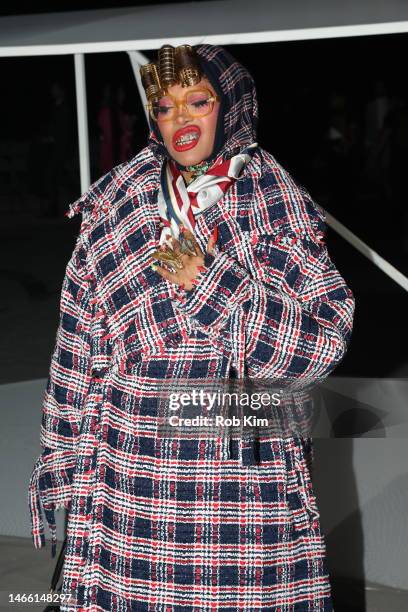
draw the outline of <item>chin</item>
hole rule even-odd
[[[208,157],[210,155],[205,153],[201,154],[192,150],[184,152],[177,152],[173,150],[172,153],[173,158],[180,164],[184,166],[194,165],[199,163]]]

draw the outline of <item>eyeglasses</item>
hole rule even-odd
[[[196,89],[188,92],[179,100],[168,94],[153,102],[148,103],[146,107],[149,111],[150,115],[154,121],[163,122],[174,120],[177,115],[177,108],[181,105],[191,118],[203,117],[211,113],[214,107],[214,103],[220,100],[218,96],[209,90],[203,89]]]

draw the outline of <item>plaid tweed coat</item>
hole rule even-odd
[[[217,440],[180,440],[157,437],[156,384],[165,378],[228,379],[232,368],[248,378],[325,377],[344,356],[351,333],[354,303],[352,294],[329,257],[324,240],[324,217],[311,199],[269,153],[259,147],[241,175],[219,201],[197,218],[196,237],[203,251],[215,226],[219,227],[217,249],[206,257],[199,284],[191,291],[178,290],[151,268],[149,255],[156,249],[160,231],[157,198],[161,161],[148,146],[135,157],[98,180],[87,193],[70,207],[69,216],[82,213],[80,232],[64,278],[60,304],[61,316],[43,404],[41,435],[42,452],[32,471],[29,494],[33,541],[37,548],[45,545],[44,514],[55,545],[55,509],[69,508],[63,594],[72,598],[60,610],[163,612],[332,610],[324,540],[307,460],[310,441],[297,438],[259,439],[259,461],[253,461],[250,447],[240,442],[227,448]]]

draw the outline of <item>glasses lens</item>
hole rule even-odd
[[[174,108],[175,108],[171,99],[167,97],[163,97],[153,103],[152,108],[152,112],[153,118],[157,121],[161,121],[171,119],[174,113]]]
[[[190,116],[197,117],[204,116],[212,112],[214,104],[211,92],[204,90],[194,90],[196,91],[189,92],[184,99],[185,109]],[[166,121],[174,119],[176,115],[176,107],[172,98],[165,96],[154,102],[153,103],[151,109],[152,117],[157,121]]]
[[[186,95],[186,103],[187,109],[190,115],[196,117],[200,116],[204,116],[210,113],[213,107],[212,96],[210,92],[204,91],[194,91]]]

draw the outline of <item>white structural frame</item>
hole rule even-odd
[[[128,9],[113,9],[0,18],[0,57],[13,57],[74,54],[81,193],[85,192],[90,186],[89,142],[86,93],[85,53],[127,52],[147,119],[146,99],[139,72],[139,67],[150,60],[140,51],[158,48],[164,44],[219,44],[223,45],[254,44],[286,41],[323,39],[388,34],[408,33],[408,5],[398,0],[345,0],[341,3],[330,4],[325,0],[310,0],[306,3],[301,0],[252,0],[249,12],[246,0],[220,0],[213,2],[135,7]],[[365,243],[329,213],[325,211],[327,224],[395,282],[408,292],[408,278]],[[162,34],[170,30],[174,35]],[[131,32],[135,38],[126,37]],[[273,27],[265,30],[270,23]]]
[[[84,53],[75,53],[74,58],[76,97],[78,136],[79,152],[80,178],[81,192],[84,193],[88,188],[90,184],[90,168],[89,145],[88,120],[87,108],[86,87],[85,62]]]
[[[148,121],[149,115],[146,105],[147,101],[144,88],[142,84],[140,72],[140,66],[145,64],[149,62],[148,58],[144,55],[138,51],[127,51],[129,57],[134,74],[137,86],[147,121]]]

